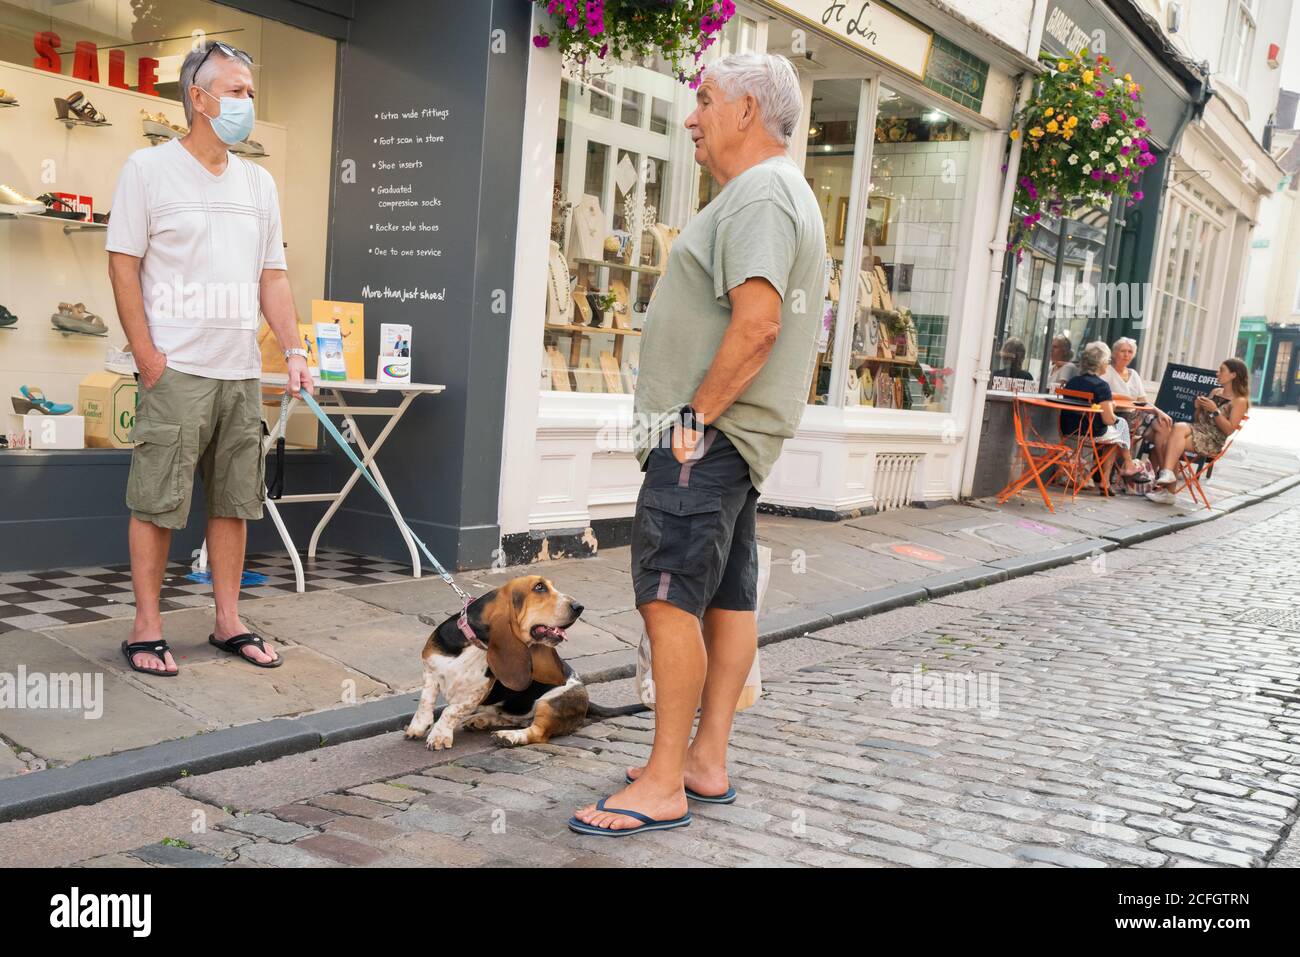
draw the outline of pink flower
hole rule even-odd
[[[1140,190],[1133,192],[1132,198],[1135,202],[1139,202],[1143,200],[1145,196],[1144,192]]]
[[[545,34],[539,34],[533,37],[533,43],[535,47],[541,48],[545,48],[549,46],[551,38]]]
[[[1138,117],[1135,121],[1135,126],[1139,129],[1147,129],[1148,125],[1146,121],[1143,117]]]

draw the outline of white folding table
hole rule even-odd
[[[337,381],[314,378],[315,394],[318,404],[325,413],[342,417],[345,426],[339,432],[356,442],[360,458],[389,499],[389,507],[411,556],[413,577],[421,578],[421,557],[374,459],[380,449],[417,396],[444,392],[445,385],[382,382],[375,380],[351,380]],[[280,515],[278,506],[288,503],[327,502],[331,504],[314,529],[308,545],[308,559],[314,558],[321,534],[362,475],[354,468],[344,486],[336,492],[290,494],[273,501],[264,495],[263,505],[275,525],[292,561],[296,579],[296,591],[305,592],[304,572],[298,551]],[[276,443],[300,399],[291,396],[286,414],[278,420],[263,441],[264,457]],[[388,421],[372,443],[367,442],[355,420],[356,416],[386,417]],[[397,405],[357,405],[354,396],[377,395],[382,393],[397,394],[402,398]],[[284,389],[288,383],[286,373],[267,373],[262,376],[262,386]],[[206,540],[198,559],[198,570],[207,569]]]

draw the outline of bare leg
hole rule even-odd
[[[1175,423],[1171,433],[1162,464],[1163,468],[1172,471],[1179,460],[1190,445],[1191,437],[1191,427],[1186,423]]]
[[[209,517],[207,524],[208,559],[211,573],[216,611],[214,634],[219,641],[249,632],[238,617],[238,601],[245,556],[246,522],[241,518]],[[265,653],[253,645],[244,645],[239,653],[257,662],[270,662],[276,660],[276,653],[268,641]]]
[[[700,622],[695,616],[664,601],[654,601],[639,607],[651,642],[656,697],[655,736],[651,755],[639,779],[609,797],[607,805],[637,811],[656,819],[676,818],[686,813],[687,805],[684,789],[684,776],[692,726],[701,698],[708,664]],[[595,826],[619,829],[639,827],[641,822],[625,816],[597,810],[594,803],[575,812],[578,819]]]
[[[726,764],[726,756],[736,705],[753,662],[757,646],[756,613],[711,608],[705,613],[703,634],[707,653],[707,672],[701,700],[701,712],[693,741],[688,751],[684,779],[687,786],[699,794],[714,795],[725,793],[729,786]],[[635,780],[643,773],[643,767],[628,768],[628,774]]]
[[[138,519],[132,515],[129,522],[128,538],[136,612],[129,639],[132,643],[158,640],[162,639],[162,624],[160,610],[160,594],[171,538],[171,530]],[[165,656],[165,664],[152,654],[138,653],[132,656],[133,662],[139,667],[161,672],[174,672],[178,669],[169,651]]]

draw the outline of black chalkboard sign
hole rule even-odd
[[[1165,369],[1155,406],[1170,416],[1173,421],[1192,423],[1195,411],[1195,399],[1199,396],[1208,396],[1219,384],[1216,370],[1173,364],[1168,364]]]

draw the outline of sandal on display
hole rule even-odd
[[[0,184],[0,213],[15,215],[21,213],[32,213],[39,214],[43,212],[45,207],[41,201],[33,199],[18,191],[4,184]]]
[[[16,99],[10,92],[3,88],[0,88],[0,103],[8,105],[12,105],[16,103]]]
[[[14,326],[17,322],[17,316],[4,306],[0,304],[0,327]]]
[[[185,135],[188,131],[183,127],[171,123],[164,113],[149,113],[141,108],[140,113],[142,121],[143,135],[148,136],[154,136],[162,138],[175,138]]]
[[[251,139],[247,139],[230,147],[231,151],[237,154],[258,157],[267,155],[265,148],[257,141]]]
[[[10,397],[15,413],[20,414],[33,413],[51,415],[63,415],[72,411],[73,406],[65,403],[55,403],[47,399],[40,388],[23,385],[19,388],[20,395]]]
[[[44,204],[44,208],[41,212],[42,215],[54,218],[74,220],[84,220],[84,213],[71,205],[66,201],[57,197],[50,193],[40,195],[37,199]]]
[[[59,120],[75,120],[94,125],[109,125],[106,117],[96,109],[81,91],[76,91],[65,99],[55,98],[54,100]]]
[[[108,330],[102,319],[96,315],[88,312],[82,303],[70,304],[61,302],[58,307],[58,311],[51,316],[51,321],[54,328],[62,332],[96,336],[105,336]]]

